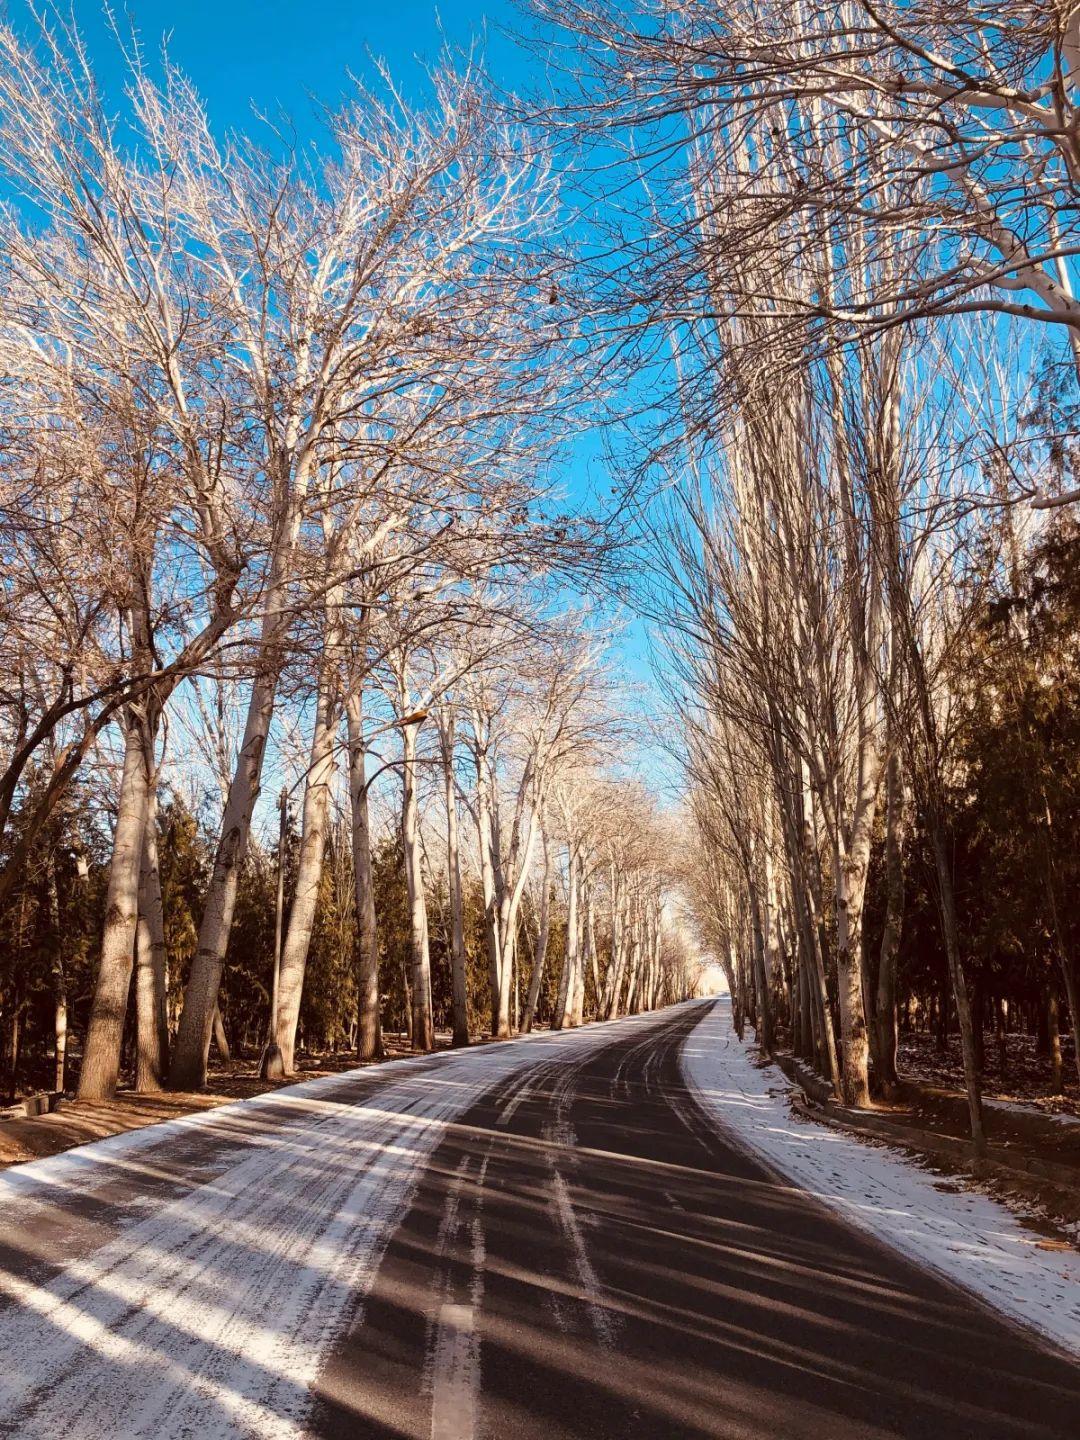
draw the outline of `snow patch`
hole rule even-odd
[[[1026,1117],[1036,1117],[1064,1126],[1080,1126],[1080,1118],[1066,1111],[1049,1109],[1033,1101],[1011,1100],[984,1097],[984,1105],[989,1108]]]
[[[794,1116],[789,1105],[790,1086],[775,1065],[756,1066],[735,1035],[728,1000],[718,1000],[686,1040],[681,1057],[682,1073],[704,1110],[775,1167],[821,1201],[906,1256],[956,1282],[1013,1319],[1037,1330],[1064,1348],[1080,1355],[1080,1253],[1037,1250],[1037,1239],[1006,1208],[981,1193],[938,1189],[939,1181],[896,1152]]]
[[[384,1083],[371,1087],[371,1071],[324,1077],[253,1099],[91,1144],[66,1154],[10,1169],[0,1179],[0,1232],[16,1251],[35,1213],[70,1195],[106,1194],[117,1176],[167,1168],[171,1144],[191,1129],[205,1130],[220,1146],[217,1165],[198,1167],[187,1183],[149,1208],[138,1194],[110,1208],[106,1242],[68,1260],[52,1279],[38,1283],[21,1263],[0,1269],[5,1361],[0,1370],[0,1432],[27,1437],[188,1437],[294,1437],[304,1434],[313,1385],[325,1356],[372,1282],[388,1239],[405,1212],[423,1164],[453,1121],[494,1084],[536,1065],[571,1062],[637,1028],[644,1032],[671,1019],[661,1014],[388,1065]],[[463,1324],[459,1349],[467,1360],[473,1342]]]

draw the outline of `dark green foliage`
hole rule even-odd
[[[980,586],[962,651],[955,657],[952,681],[961,703],[954,750],[946,782],[947,817],[966,976],[977,1014],[991,1028],[993,1003],[1004,998],[1011,1007],[1013,1021],[1032,1031],[1042,1023],[1049,995],[1058,997],[1064,1029],[1069,1025],[1062,966],[1075,966],[1080,949],[1080,913],[1075,902],[1080,880],[1080,656],[1080,526],[1061,515],[1024,560]],[[908,842],[906,906],[899,969],[900,1012],[945,1033],[949,1026],[949,1000],[930,846],[916,814]],[[880,942],[883,910],[880,838],[870,874],[865,941],[872,968]]]
[[[70,1028],[80,1032],[87,1023],[97,960],[107,878],[108,841],[95,820],[85,789],[79,784],[41,832],[0,920],[0,1096],[8,1097],[18,1089],[52,1088],[52,1060],[56,992],[61,983],[67,996]],[[22,811],[13,814],[7,838],[9,848],[17,844],[22,832],[22,814],[29,811],[42,780],[31,772]]]
[[[44,831],[0,924],[0,1092],[51,1086],[56,960],[61,960],[69,1005],[68,1086],[74,1085],[93,994],[107,885],[111,839],[109,817],[98,817],[83,791],[75,789],[70,802]],[[300,1014],[298,1046],[314,1053],[353,1048],[356,1042],[357,1009],[355,900],[350,838],[346,825],[330,829]],[[277,851],[253,841],[241,867],[233,925],[218,1002],[234,1056],[251,1060],[260,1053],[269,1028],[277,875]],[[159,793],[157,828],[169,972],[167,988],[170,1025],[175,1028],[197,939],[201,908],[213,859],[213,838],[180,796],[164,789]],[[401,839],[395,835],[382,839],[373,855],[383,1026],[390,1033],[406,1032],[411,944]],[[466,876],[463,900],[469,1020],[473,1034],[484,1033],[490,1020],[482,890],[478,880]],[[444,1032],[451,1026],[451,962],[450,911],[446,876],[431,876],[428,904],[435,1024]],[[554,1010],[564,950],[565,913],[558,904],[553,912],[545,975],[536,1020],[546,1024]],[[530,895],[524,898],[517,978],[519,1008],[525,1007],[538,920]],[[291,820],[285,851],[285,925],[294,886],[300,834]],[[50,864],[54,864],[61,926],[51,923],[48,890]],[[130,1071],[134,1026],[133,1003],[129,1002],[124,1054],[125,1069]],[[10,825],[10,843],[18,842],[19,814]]]
[[[299,1024],[299,1034],[302,1046],[319,1051],[339,1050],[354,1047],[357,1021],[355,897],[350,848],[347,834],[343,829],[330,832],[325,857],[316,922],[308,958]]]
[[[372,862],[374,897],[378,925],[380,990],[383,1008],[383,1024],[386,1031],[405,1033],[409,1009],[406,992],[410,961],[410,936],[408,902],[401,840],[396,835],[381,842],[373,851]]]

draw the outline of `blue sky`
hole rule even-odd
[[[122,30],[133,25],[151,62],[165,43],[173,61],[191,78],[206,103],[212,125],[219,132],[256,127],[256,112],[288,115],[301,139],[318,135],[317,103],[332,104],[349,89],[349,72],[370,79],[373,58],[386,61],[398,87],[409,97],[420,98],[425,90],[425,67],[436,61],[444,45],[481,51],[498,87],[521,93],[544,87],[537,61],[506,32],[527,23],[510,0],[374,0],[131,0],[114,0]],[[122,107],[122,64],[99,0],[70,0],[98,76],[119,111]],[[581,436],[566,459],[562,483],[573,497],[610,491],[602,476],[602,442],[597,434]],[[652,679],[644,627],[636,620],[627,626],[620,644],[619,664],[636,692],[631,708],[649,709],[646,691]],[[657,779],[668,768],[665,759],[647,744],[640,759]],[[17,23],[28,14],[24,0],[8,0],[7,13]]]
[[[218,127],[249,125],[253,103],[263,110],[285,109],[303,133],[312,116],[311,95],[331,102],[348,87],[348,72],[365,73],[369,54],[385,59],[405,91],[422,84],[422,65],[436,59],[445,40],[458,47],[480,43],[499,82],[513,89],[529,83],[530,61],[502,30],[516,20],[513,6],[506,0],[471,3],[467,0],[449,0],[437,6],[428,0],[220,0],[132,0],[115,8],[137,28],[150,55],[166,37],[171,58],[196,82]],[[115,53],[98,0],[74,0],[74,13],[105,79],[116,70]],[[17,2],[10,10],[16,16],[24,6]]]

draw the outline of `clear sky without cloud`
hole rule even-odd
[[[536,59],[515,42],[511,30],[528,25],[512,0],[442,0],[309,0],[129,0],[114,6],[122,33],[133,26],[151,65],[164,43],[173,62],[196,84],[216,132],[258,129],[258,115],[287,115],[301,141],[319,137],[319,105],[332,105],[351,90],[350,75],[371,80],[374,62],[385,61],[398,88],[411,99],[424,96],[427,70],[446,45],[459,50],[477,49],[498,87],[521,92],[544,87]],[[122,63],[101,0],[73,0],[71,7],[100,80],[119,110],[122,106]],[[588,494],[609,493],[600,471],[602,446],[596,434],[579,437],[562,463],[559,485],[581,503]],[[634,688],[633,711],[647,710],[651,673],[643,625],[631,620],[620,641],[619,661]],[[647,743],[639,756],[654,783],[669,770],[666,756]],[[8,0],[7,13],[16,24],[30,16],[24,0]]]

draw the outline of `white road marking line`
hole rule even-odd
[[[475,1433],[476,1405],[479,1378],[478,1351],[475,1333],[475,1313],[472,1305],[445,1303],[440,1307],[435,1356],[431,1440],[472,1440]]]
[[[481,1378],[480,1357],[480,1338],[476,1321],[482,1305],[484,1270],[486,1255],[481,1221],[478,1215],[472,1221],[470,1304],[447,1302],[440,1307],[433,1365],[433,1390],[431,1440],[474,1440]],[[486,1156],[477,1182],[481,1185],[487,1162]]]
[[[396,1062],[377,1086],[335,1076],[98,1142],[0,1176],[0,1229],[19,1239],[27,1232],[28,1214],[53,1213],[143,1175],[170,1177],[170,1190],[133,1224],[123,1204],[116,1209],[104,1242],[68,1258],[44,1280],[0,1271],[0,1287],[12,1301],[4,1315],[4,1359],[0,1371],[0,1429],[28,1437],[124,1435],[136,1440],[174,1440],[197,1433],[211,1440],[242,1434],[265,1440],[298,1440],[311,1414],[311,1389],[326,1354],[369,1291],[387,1243],[410,1204],[417,1180],[435,1147],[480,1093],[537,1066],[575,1063],[601,1045],[633,1032],[639,1022],[629,1021],[440,1055],[434,1060]],[[212,1143],[185,1186],[171,1158],[170,1146],[196,1131]],[[479,1318],[472,1343],[480,1356]],[[652,1016],[643,1030],[666,1022]]]
[[[530,1076],[519,1088],[501,1112],[496,1122],[497,1127],[504,1128],[508,1126],[513,1116],[521,1105],[532,1093],[534,1086]]]
[[[587,1296],[596,1297],[586,1302],[594,1328],[601,1343],[610,1349],[615,1349],[616,1327],[611,1316],[600,1302],[602,1286],[589,1258],[581,1227],[574,1210],[568,1188],[562,1174],[557,1169],[553,1177],[552,1186],[561,1225],[571,1244],[576,1268],[581,1285]]]

